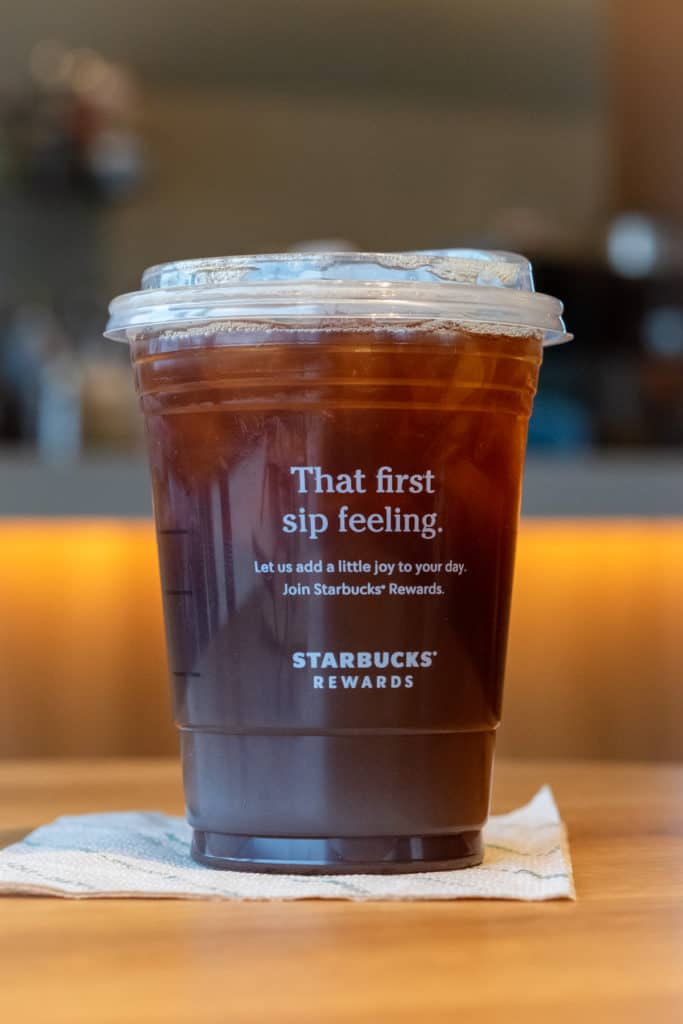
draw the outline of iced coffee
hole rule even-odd
[[[147,432],[171,677],[181,741],[188,819],[194,830],[193,856],[204,864],[235,869],[319,872],[428,870],[474,865],[482,859],[481,831],[488,811],[495,734],[500,718],[513,567],[526,434],[544,343],[564,339],[560,303],[531,291],[527,261],[504,253],[241,257],[154,268],[141,292],[113,303],[111,331],[128,340]]]

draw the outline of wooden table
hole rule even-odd
[[[542,781],[551,783],[570,832],[579,901],[538,904],[472,901],[415,904],[320,902],[230,904],[212,902],[111,900],[73,901],[33,897],[0,899],[0,1020],[20,1024],[107,1024],[111,1022],[251,1024],[416,1024],[457,1021],[596,1024],[683,1020],[683,766],[630,764],[509,761],[498,763],[494,809],[504,811],[528,799]],[[179,813],[182,803],[177,763],[166,761],[0,763],[0,844],[59,814],[134,808],[156,808]]]

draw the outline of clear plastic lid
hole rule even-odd
[[[538,334],[546,345],[570,340],[562,319],[563,306],[559,300],[534,291],[531,263],[521,255],[505,252],[464,249],[397,253],[292,253],[186,260],[150,267],[143,275],[141,291],[122,295],[112,301],[105,336],[124,342],[143,330],[176,329],[196,323],[242,321],[249,320],[308,324],[315,320],[444,321],[482,329],[498,328],[516,333]]]

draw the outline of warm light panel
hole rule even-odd
[[[522,525],[518,550],[501,750],[518,755],[683,758],[683,647],[679,620],[683,590],[683,520],[527,520]],[[158,753],[176,750],[164,663],[163,632],[153,529],[150,521],[65,520],[5,520],[0,523],[0,650],[1,676],[0,756]]]

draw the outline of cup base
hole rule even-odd
[[[216,869],[268,873],[319,874],[340,874],[345,873],[370,874],[409,873],[458,869],[477,865],[483,860],[483,844],[481,831],[477,830],[445,835],[360,837],[271,837],[235,835],[199,830],[194,830],[190,856],[198,863]]]

